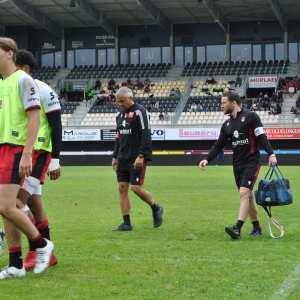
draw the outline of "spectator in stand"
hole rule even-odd
[[[248,110],[250,110],[252,106],[252,101],[253,100],[249,99],[248,98],[247,103],[246,105]]]
[[[147,86],[145,85],[143,92],[143,96],[145,93],[149,93],[150,91],[150,90],[149,86]]]
[[[150,80],[147,76],[144,82],[144,86],[148,86],[149,88],[150,84]]]
[[[242,79],[239,74],[238,74],[236,78],[235,85],[236,88],[238,84],[240,88],[241,87],[242,81]]]
[[[109,98],[108,100],[110,103],[111,101],[113,105],[116,105],[116,100],[115,91],[113,90],[112,89],[108,97]]]
[[[263,93],[261,91],[260,93],[257,97],[258,102],[260,98],[263,98]]]
[[[292,107],[291,109],[291,113],[294,114],[294,115],[297,119],[299,116],[299,109],[298,111],[297,107]]]
[[[252,103],[250,110],[252,111],[256,111],[257,109],[257,104],[256,103]]]
[[[134,88],[134,85],[131,79],[128,85],[128,88],[132,90],[133,92]]]
[[[299,110],[300,108],[300,98],[299,96],[296,102],[296,106]]]
[[[181,93],[180,89],[177,87],[175,91],[176,92],[176,96],[180,97]]]
[[[164,120],[164,115],[161,111],[159,115],[159,120],[162,121]]]
[[[293,84],[298,83],[297,76],[295,76],[292,80],[292,85],[295,85]]]
[[[61,108],[64,108],[65,106],[66,101],[64,97],[62,96],[61,95],[60,102]]]
[[[144,86],[140,78],[138,76],[136,82],[135,87],[138,89],[143,89]]]
[[[257,111],[261,111],[262,110],[263,100],[261,97],[257,103],[256,108],[257,106]]]
[[[155,108],[158,109],[159,107],[159,101],[157,100],[155,100]]]
[[[209,79],[208,77],[205,83],[208,84],[214,84],[215,81],[212,75],[213,74],[209,74]]]
[[[203,111],[203,107],[201,102],[198,101],[197,106],[197,111],[202,112]]]
[[[281,76],[278,83],[278,87],[281,88],[283,85],[284,87],[284,80]]]
[[[267,110],[269,106],[268,107],[268,102],[263,100],[262,100],[262,104],[261,109],[262,111],[266,111]]]
[[[66,90],[65,87],[62,87],[60,91],[60,97],[61,97],[65,98],[66,94]]]
[[[272,100],[276,102],[278,98],[277,94],[274,92],[273,91]]]
[[[290,86],[288,90],[290,97],[293,97],[293,95],[295,91],[294,87],[292,86]]]
[[[152,96],[150,106],[151,108],[155,108],[155,100]]]
[[[193,102],[190,108],[191,113],[192,112],[196,112],[197,110],[197,106],[195,102]]]
[[[108,83],[108,90],[110,90],[114,88],[116,83],[114,79],[112,77]]]
[[[276,103],[276,114],[275,112],[276,115],[281,114],[281,104],[278,100]]]
[[[95,90],[100,90],[101,88],[101,82],[98,77],[95,82]]]
[[[284,87],[283,85],[281,89],[280,87],[280,91],[284,94],[283,95],[285,99],[287,92],[287,88],[284,84]]]
[[[278,93],[278,100],[279,102],[283,102],[283,92],[280,90]]]
[[[175,96],[176,95],[176,91],[173,86],[170,91],[169,97],[170,96]]]
[[[271,115],[275,115],[276,111],[274,107],[272,106],[271,106],[269,111],[268,114]]]
[[[269,97],[267,93],[265,93],[264,98],[264,100],[269,102]]]
[[[169,119],[169,115],[167,111],[165,109],[164,114],[164,121],[168,121]]]

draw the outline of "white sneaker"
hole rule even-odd
[[[0,255],[1,257],[4,251],[4,239],[5,233],[3,228],[0,228]]]
[[[36,264],[33,271],[35,274],[39,274],[43,272],[49,265],[50,261],[50,257],[52,253],[54,248],[54,244],[50,241],[46,239],[47,245],[43,248],[37,248],[36,251]]]
[[[3,279],[13,277],[24,277],[26,274],[26,272],[23,266],[22,269],[18,269],[14,267],[11,267],[7,266],[1,270],[0,275],[0,279]]]

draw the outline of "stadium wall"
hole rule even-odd
[[[150,165],[161,166],[171,166],[198,165],[200,161],[204,158],[208,150],[210,149],[214,142],[213,140],[205,140],[203,141],[173,141],[153,141],[153,161],[148,163]],[[114,141],[100,141],[86,142],[76,141],[74,142],[63,142],[61,160],[61,166],[111,166],[111,156],[113,149]],[[296,139],[292,140],[272,140],[271,144],[277,155],[279,164],[282,165],[300,165],[300,140]],[[232,165],[232,157],[230,148],[226,146],[224,158],[224,165]],[[268,162],[268,157],[262,150],[261,163],[265,166]],[[215,160],[210,164],[215,166]]]

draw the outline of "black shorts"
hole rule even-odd
[[[238,188],[242,187],[250,189],[252,191],[259,174],[260,169],[260,165],[256,164],[250,164],[252,165],[239,166],[241,167],[234,168],[234,171],[235,181]]]
[[[130,182],[131,185],[143,185],[144,183],[145,174],[146,168],[146,161],[144,160],[143,166],[142,168],[138,170],[134,169],[134,166],[133,166],[135,159],[131,161],[119,161],[118,159],[117,166],[117,172],[116,170],[117,176],[117,181],[120,182]]]

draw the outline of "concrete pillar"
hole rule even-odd
[[[226,33],[226,60],[230,62],[231,60],[231,50],[230,37],[230,33]]]
[[[115,37],[115,64],[119,64],[120,62],[120,58],[119,53],[120,55],[119,46],[119,38],[117,37]]]
[[[172,34],[170,37],[170,61],[173,66],[174,64],[174,38]]]
[[[65,39],[64,36],[61,40],[61,67],[62,69],[66,68],[66,55],[67,55],[65,47]]]
[[[284,33],[284,60],[290,59],[289,58],[289,52],[288,37],[288,33],[286,30]]]

